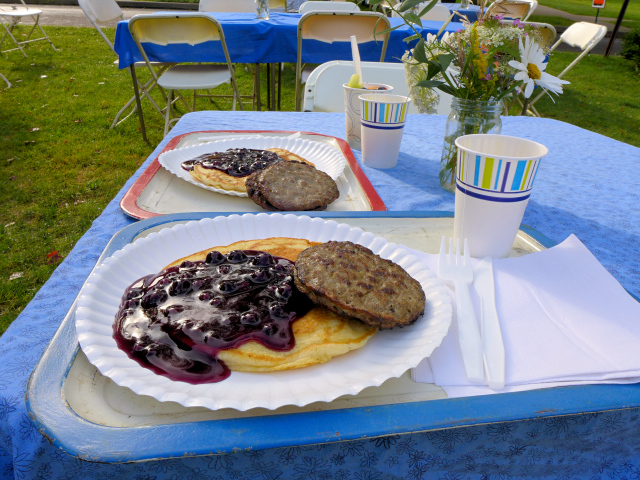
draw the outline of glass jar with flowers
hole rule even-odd
[[[463,135],[482,133],[500,133],[501,127],[500,113],[505,111],[508,103],[516,100],[518,95],[524,97],[522,113],[528,110],[528,100],[535,86],[557,94],[562,93],[562,84],[569,83],[545,73],[548,48],[541,46],[542,36],[533,25],[515,21],[506,23],[501,16],[485,16],[486,0],[478,1],[478,20],[472,23],[464,16],[454,12],[451,18],[462,23],[464,27],[452,33],[443,33],[449,22],[445,22],[437,35],[428,34],[425,39],[421,34],[422,26],[420,18],[439,1],[407,0],[399,2],[392,0],[368,0],[374,9],[384,3],[399,16],[413,29],[415,34],[404,40],[410,42],[417,40],[417,44],[403,56],[410,95],[421,113],[434,113],[438,97],[432,89],[438,89],[452,96],[452,105],[445,129],[444,142],[441,156],[440,183],[447,190],[454,191],[457,154],[455,139]],[[494,0],[499,4],[505,0]]]

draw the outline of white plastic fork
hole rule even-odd
[[[475,314],[469,291],[469,287],[473,281],[473,268],[470,261],[468,242],[465,238],[464,245],[464,258],[461,257],[459,238],[457,242],[457,247],[455,257],[453,251],[453,238],[449,243],[449,254],[446,253],[446,240],[443,235],[439,255],[438,276],[445,282],[453,285],[455,289],[457,313],[458,337],[467,377],[470,382],[477,383],[483,383],[483,347]]]

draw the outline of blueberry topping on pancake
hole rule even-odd
[[[124,293],[113,327],[115,340],[120,348],[141,365],[169,378],[194,384],[221,381],[229,376],[229,368],[217,358],[219,351],[236,347],[253,340],[273,350],[280,351],[291,350],[295,344],[291,323],[308,312],[313,304],[293,286],[293,261],[260,251],[250,250],[233,250],[224,255],[216,251],[207,252],[205,260],[197,261],[184,260],[181,264],[144,277],[133,283]]]
[[[261,150],[241,148],[236,148],[221,152],[217,152],[207,153],[182,163],[182,168],[188,171],[192,171],[195,165],[199,165],[203,168],[208,169],[217,169],[231,176],[238,177],[245,177],[270,165],[283,161],[284,159],[274,152],[267,150]]]

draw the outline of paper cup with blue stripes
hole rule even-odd
[[[548,148],[531,140],[508,136],[489,134],[479,134],[459,137],[455,142],[458,148],[455,201],[454,238],[467,239],[471,256],[502,258],[509,255],[522,221],[542,158],[548,154]]]
[[[397,163],[406,119],[411,99],[405,96],[388,94],[382,94],[374,95],[366,94],[360,96],[361,106],[362,161],[364,165],[375,168],[394,168]]]
[[[365,94],[388,94],[393,92],[393,86],[377,83],[364,83],[362,88],[358,88],[348,87],[347,84],[343,84],[344,90],[345,116],[346,138],[350,147],[354,149],[361,150],[361,101],[358,96]]]

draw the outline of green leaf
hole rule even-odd
[[[428,57],[426,56],[425,49],[425,43],[423,39],[421,39],[414,48],[413,51],[413,56],[416,61],[420,63],[428,63],[429,61]]]
[[[433,0],[417,15],[421,17],[429,11],[437,4],[439,0]]]
[[[412,13],[407,13],[403,15],[403,16],[406,22],[409,22],[418,25],[422,28],[422,25],[420,17]]]
[[[437,87],[438,89],[455,97],[457,92],[456,93],[456,89],[455,89],[449,85],[443,82],[442,84]]]
[[[441,86],[445,83],[445,82],[433,80],[423,80],[415,84],[419,87],[432,88],[439,88],[442,90]]]
[[[427,70],[427,79],[430,79],[442,72],[439,63],[432,61],[428,63]]]
[[[425,0],[405,0],[405,1],[401,3],[397,8],[396,6],[396,11],[400,13],[412,8],[418,5],[424,1]],[[435,0],[435,3],[437,3],[437,0]],[[432,3],[434,3],[433,0]]]
[[[394,27],[380,31],[376,31],[375,30],[374,35],[380,35],[385,34],[389,32],[393,31],[403,26],[405,26],[401,24]]]
[[[404,42],[409,43],[415,40],[422,38],[420,34],[414,34],[416,35],[412,35],[403,39]]]
[[[443,72],[447,70],[454,58],[454,54],[442,54],[437,57],[440,67]]]

